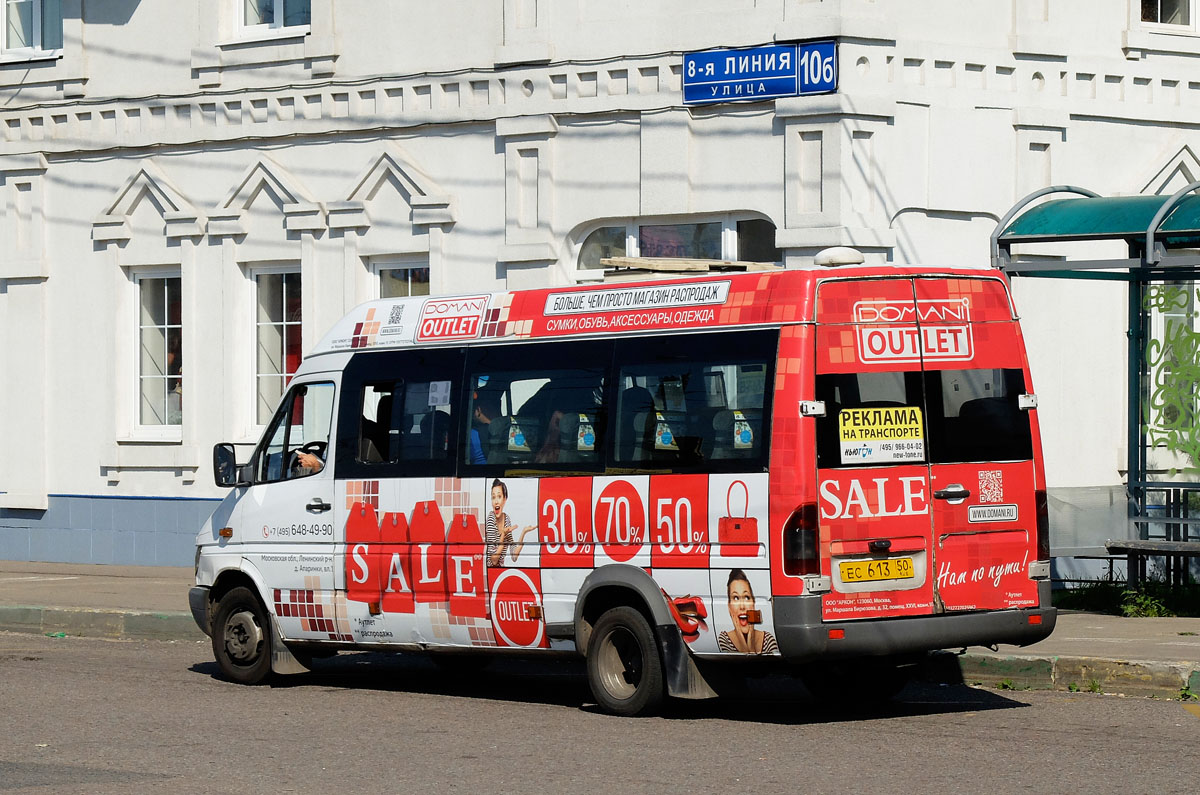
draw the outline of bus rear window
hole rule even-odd
[[[826,404],[826,415],[817,420],[817,459],[820,468],[903,464],[1025,460],[1032,458],[1032,441],[1028,415],[1018,406],[1018,398],[1025,390],[1023,373],[1018,369],[973,369],[963,370],[873,372],[819,375],[816,380],[816,397]]]
[[[1019,369],[934,370],[927,373],[927,393],[930,399],[930,458],[932,463],[1027,460],[1032,458],[1032,441],[1028,414],[1018,406],[1018,397],[1025,392],[1024,374]]]

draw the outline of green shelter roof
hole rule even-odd
[[[1155,215],[1172,197],[1163,195],[1145,196],[1069,198],[1052,200],[1033,206],[1013,219],[998,238],[1004,243],[1073,240],[1130,239],[1144,237]],[[1193,245],[1200,236],[1200,195],[1190,195],[1178,201],[1155,231],[1156,237],[1163,237],[1168,245]]]

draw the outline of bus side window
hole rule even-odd
[[[313,474],[321,470],[303,466],[297,454],[301,452],[314,454],[323,466],[328,459],[328,448],[333,410],[334,385],[328,381],[303,384],[294,384],[270,423],[255,457],[255,482],[271,482]]]
[[[338,476],[372,478],[408,475],[448,475],[454,471],[454,408],[462,370],[462,352],[454,350],[368,352],[359,354],[347,366],[343,382],[344,399],[339,420],[339,465],[347,469]]]
[[[611,355],[611,344],[605,341],[581,341],[491,346],[470,351],[467,384],[471,388],[467,406],[470,425],[464,429],[464,444],[460,460],[465,467],[519,468],[525,471],[600,470],[606,429],[605,378]]]
[[[392,440],[391,410],[396,385],[391,384],[368,385],[363,392],[363,402],[358,447],[357,461],[367,463],[377,463],[394,460]]]
[[[769,385],[778,339],[771,330],[697,335],[670,335],[620,340],[615,359],[619,363],[614,454],[615,465],[657,471],[728,471],[765,466],[768,446]]]

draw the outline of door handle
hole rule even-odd
[[[960,502],[970,497],[970,491],[959,484],[951,484],[943,489],[935,490],[933,493],[934,498],[956,502]]]
[[[321,513],[331,509],[331,504],[325,502],[319,497],[314,497],[312,501],[306,505],[306,509],[311,513]]]

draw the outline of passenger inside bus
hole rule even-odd
[[[470,430],[469,448],[470,464],[487,464],[487,457],[484,451],[483,439],[490,436],[490,427],[494,419],[498,417],[500,412],[500,396],[491,390],[480,390],[475,393],[473,411],[472,426]]]

